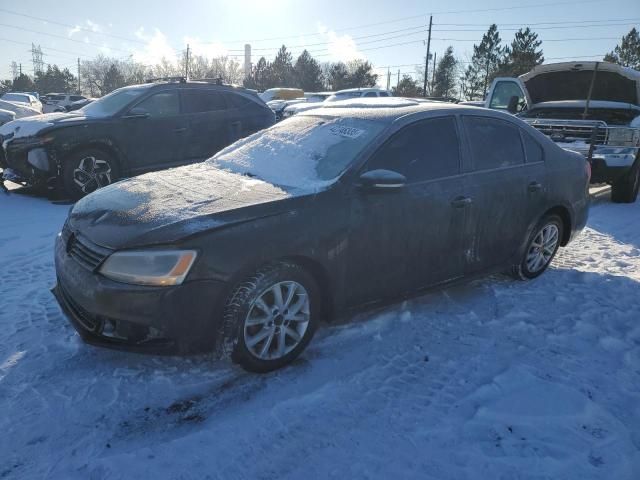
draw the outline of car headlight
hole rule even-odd
[[[102,275],[113,280],[125,283],[141,285],[166,286],[179,285],[184,281],[196,258],[198,252],[191,250],[144,250],[139,251],[127,251],[117,252],[109,256],[102,266],[99,271]]]
[[[637,146],[640,142],[640,129],[619,127],[610,127],[608,130],[608,135],[607,144],[612,146],[629,147]]]

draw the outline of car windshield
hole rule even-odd
[[[80,110],[85,115],[91,117],[108,117],[113,115],[119,111],[135,99],[144,93],[148,89],[144,88],[124,88],[115,91],[89,104]]]
[[[246,175],[259,178],[270,183],[284,187],[317,190],[332,183],[348,166],[353,160],[376,136],[385,126],[381,123],[362,119],[313,116],[301,116],[288,119],[264,131],[237,142],[211,158],[208,162],[219,168]]]
[[[28,95],[11,93],[8,93],[2,96],[3,100],[16,102],[25,103],[30,103],[30,99]]]

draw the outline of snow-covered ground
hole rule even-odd
[[[0,478],[95,479],[143,478],[202,479],[422,478],[427,479],[640,479],[640,205],[615,205],[606,200],[593,205],[589,226],[578,240],[560,254],[553,269],[535,281],[524,283],[497,276],[435,293],[322,328],[303,357],[290,368],[264,376],[251,375],[232,365],[203,356],[188,358],[154,357],[99,349],[83,344],[64,318],[48,290],[54,281],[52,242],[70,208],[26,195],[0,196]]]

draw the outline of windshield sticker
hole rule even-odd
[[[329,129],[332,134],[337,135],[344,137],[353,139],[357,138],[363,134],[364,130],[356,128],[343,126],[333,126]]]

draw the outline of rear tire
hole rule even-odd
[[[298,265],[287,262],[279,262],[262,268],[242,282],[230,296],[225,308],[223,320],[224,344],[233,361],[251,372],[264,373],[278,369],[290,363],[299,356],[311,340],[319,323],[321,295],[316,281],[311,275]]]
[[[117,161],[110,155],[99,149],[89,148],[74,153],[67,158],[64,164],[62,173],[64,192],[73,200],[77,200],[94,191],[115,182],[119,177],[119,171]]]
[[[512,273],[515,278],[521,280],[528,280],[533,279],[541,275],[549,266],[556,254],[563,237],[564,225],[562,220],[558,215],[550,214],[543,217],[538,223],[534,229],[527,242],[523,258],[520,264],[513,267]]]
[[[634,203],[637,198],[640,185],[640,164],[637,159],[636,162],[629,172],[620,180],[612,184],[612,191],[611,198],[613,203]]]

